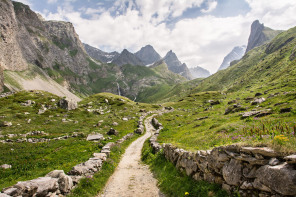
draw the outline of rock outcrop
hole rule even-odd
[[[167,65],[169,70],[175,73],[179,74],[188,79],[192,79],[191,73],[190,72],[186,64],[184,63],[182,64],[177,57],[175,53],[171,50],[170,50],[163,59],[164,61]]]
[[[193,68],[189,68],[191,74],[193,78],[193,79],[200,78],[205,78],[210,76],[211,75],[209,71],[201,67],[197,66]]]
[[[244,45],[242,46],[237,46],[233,48],[231,52],[224,57],[223,61],[218,70],[218,71],[221,70],[228,68],[233,61],[241,59],[245,53],[246,50],[246,46]]]
[[[117,65],[120,66],[127,64],[134,65],[144,66],[145,65],[144,62],[141,61],[137,56],[130,52],[126,49],[124,49],[117,58],[112,61],[112,63]]]
[[[262,24],[258,21],[260,20],[256,20],[252,23],[251,28],[251,32],[248,41],[247,48],[245,53],[258,46],[260,46],[266,43],[271,40],[277,35],[278,35],[281,31],[274,30],[270,28],[264,26],[264,24]]]
[[[151,45],[145,45],[147,46],[143,47],[137,52],[134,54],[146,65],[153,64],[155,62],[160,60],[161,58],[161,57],[155,50]]]

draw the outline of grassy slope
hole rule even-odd
[[[202,81],[191,93],[181,101],[177,102],[167,103],[165,105],[175,107],[175,112],[164,115],[158,119],[163,123],[164,128],[159,137],[160,143],[172,143],[180,147],[193,150],[200,149],[206,149],[221,145],[236,143],[240,143],[256,145],[266,145],[271,146],[282,151],[292,152],[296,151],[295,140],[296,125],[295,120],[296,91],[295,89],[296,63],[295,58],[291,55],[296,44],[296,28],[293,28],[288,31],[280,34],[270,43],[260,47],[255,48],[245,55],[241,61],[225,70],[223,70]],[[241,119],[240,112],[237,112],[224,115],[226,108],[230,107],[234,104],[227,103],[235,99],[246,111],[271,109],[272,114],[264,117]],[[250,101],[245,99],[249,97],[254,98],[256,93],[262,93],[263,95],[257,97],[263,97],[268,100],[258,105],[251,105]],[[294,108],[291,112],[285,113],[280,113],[280,109],[289,107]],[[221,104],[211,106],[208,100],[220,100]],[[208,116],[207,119],[199,120],[199,118]]]
[[[121,97],[107,93],[101,93],[90,97],[80,102],[80,107],[72,111],[67,111],[55,106],[59,99],[58,97],[49,93],[38,91],[33,92],[22,92],[0,99],[0,121],[11,121],[13,125],[10,127],[0,127],[1,131],[1,135],[12,134],[22,134],[38,130],[50,134],[45,136],[29,136],[35,138],[41,137],[50,138],[67,135],[71,135],[74,131],[82,134],[82,137],[75,138],[59,141],[51,141],[47,143],[38,143],[34,144],[26,143],[12,143],[4,144],[0,143],[1,154],[0,159],[0,164],[10,164],[13,168],[6,170],[0,169],[0,189],[14,184],[18,181],[28,180],[42,176],[55,169],[61,169],[67,172],[75,165],[86,160],[91,156],[93,152],[98,152],[103,145],[110,141],[115,141],[128,133],[133,132],[137,125],[138,118],[140,114],[138,113],[139,109],[145,109],[148,111],[159,107],[155,105],[143,104],[138,105],[124,97]],[[107,137],[106,132],[112,127],[119,131],[119,136],[112,136],[111,140],[102,141],[102,143],[96,143],[85,141],[87,134],[94,132],[102,133]],[[52,109],[48,110],[43,114],[36,114],[42,105],[55,107]],[[86,111],[86,109],[100,109],[104,109],[104,114],[99,114]],[[27,100],[31,100],[37,102],[31,106],[26,107],[20,104]],[[103,123],[99,126],[93,126],[103,119]],[[130,119],[127,121],[122,121],[123,116]],[[109,99],[109,105],[105,103],[105,99]],[[113,122],[117,122],[118,126],[111,125]],[[31,119],[31,123],[27,123],[28,119]],[[66,118],[67,122],[61,120]],[[31,113],[26,115],[25,112]],[[54,99],[57,101],[50,101]],[[118,100],[123,99],[124,101]]]

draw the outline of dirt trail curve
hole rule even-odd
[[[164,197],[157,187],[157,180],[153,176],[153,175],[150,171],[148,166],[141,163],[141,150],[146,139],[149,138],[154,130],[153,126],[151,124],[151,120],[154,115],[149,117],[145,121],[146,133],[142,136],[133,142],[126,150],[116,170],[109,180],[105,188],[104,189],[103,194],[99,194],[100,197],[155,197]]]

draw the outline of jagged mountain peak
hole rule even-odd
[[[119,66],[126,65],[124,64],[137,65],[143,66],[145,65],[143,61],[140,59],[134,54],[130,52],[126,49],[124,49],[117,58],[112,61],[112,63],[113,63]]]
[[[186,64],[184,63],[182,64],[179,60],[176,54],[171,50],[169,51],[168,51],[166,55],[163,59],[168,66],[169,70],[170,70],[175,73],[179,74],[190,80],[192,77],[188,68]]]
[[[266,43],[271,40],[277,35],[283,31],[278,30],[274,30],[268,27],[265,27],[263,23],[262,24],[258,21],[260,20],[256,20],[252,23],[251,28],[251,30],[246,51],[245,53],[258,46],[260,46]]]
[[[145,65],[153,64],[155,62],[161,59],[161,56],[157,53],[153,47],[154,46],[148,45],[147,45],[143,47],[137,52],[134,54],[141,60],[142,60]]]

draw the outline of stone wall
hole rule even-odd
[[[211,183],[221,184],[223,189],[230,193],[239,192],[241,196],[258,196],[263,197],[292,196],[296,196],[296,155],[292,155],[286,156],[267,147],[242,147],[237,145],[233,145],[217,147],[211,150],[191,152],[178,148],[170,144],[163,144],[162,146],[156,142],[159,131],[150,139],[150,144],[153,148],[153,152],[157,152],[163,147],[163,153],[167,159],[172,163],[181,171],[185,171],[187,175],[198,181],[203,180],[207,181]]]
[[[8,188],[4,188],[0,194],[1,197],[32,196],[47,196],[54,197],[66,195],[78,184],[81,178],[87,177],[91,177],[95,173],[101,170],[102,165],[110,154],[112,147],[120,144],[134,135],[133,133],[130,133],[115,142],[110,142],[105,145],[102,149],[100,153],[94,153],[92,158],[84,162],[73,167],[71,171],[65,174],[63,170],[55,170],[49,173],[44,177],[40,177],[36,179],[27,181],[20,182]]]

